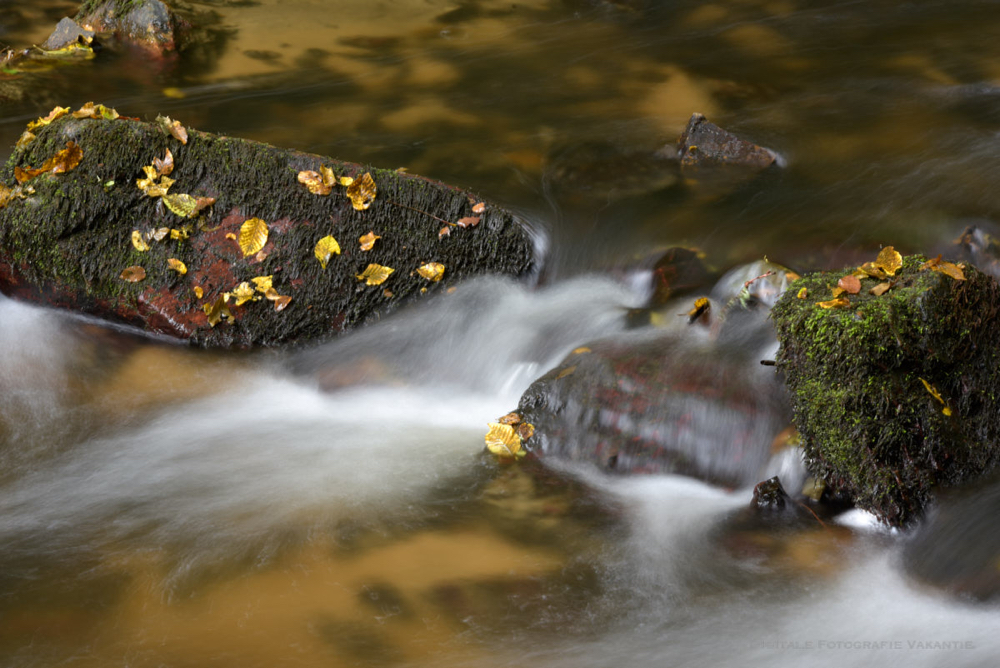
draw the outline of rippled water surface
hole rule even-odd
[[[201,47],[168,65],[106,51],[90,61],[0,81],[0,152],[6,157],[26,122],[55,106],[100,101],[130,116],[170,115],[195,128],[417,173],[462,186],[519,213],[543,242],[546,260],[539,287],[483,280],[310,351],[241,355],[196,351],[0,298],[0,664],[15,666],[386,666],[989,665],[1000,651],[995,607],[963,601],[907,578],[899,560],[907,537],[881,530],[856,514],[795,531],[771,531],[739,523],[750,489],[722,489],[680,476],[607,477],[585,468],[499,463],[483,452],[484,425],[515,407],[522,390],[577,346],[624,332],[627,312],[648,295],[623,267],[638,266],[658,247],[697,246],[718,272],[766,256],[797,270],[846,264],[886,243],[908,252],[939,252],[972,220],[988,226],[1000,207],[1000,6],[992,2],[655,2],[651,0],[385,0],[220,2],[192,3],[210,29]],[[719,184],[666,178],[642,160],[675,138],[695,112],[782,155],[784,166],[753,179]],[[41,41],[73,3],[47,0],[0,5],[0,40],[17,48]]]

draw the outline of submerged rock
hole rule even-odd
[[[742,167],[754,171],[760,171],[768,168],[777,161],[777,154],[769,149],[758,146],[731,133],[708,121],[704,115],[695,112],[690,119],[687,126],[677,141],[677,152],[682,171],[686,176],[705,168],[730,167]]]
[[[39,168],[73,143],[82,155],[76,167],[67,162],[24,181],[21,198],[11,195],[0,210],[0,291],[19,298],[80,311],[209,346],[234,347],[270,346],[325,339],[388,313],[401,304],[440,292],[462,279],[480,275],[526,276],[535,268],[533,245],[525,229],[510,213],[458,189],[423,178],[191,130],[186,144],[168,134],[162,125],[127,119],[77,118],[67,115],[36,130],[37,138],[15,151],[0,174],[3,185],[15,185],[15,171]],[[173,211],[161,197],[146,195],[136,183],[169,148],[174,159],[169,194],[216,198],[214,203],[192,218]],[[357,210],[339,182],[327,196],[314,195],[296,177],[301,170],[319,170],[325,164],[339,177],[359,177],[370,172],[377,189],[368,209]],[[263,247],[245,255],[237,241],[244,223],[252,218],[263,220],[268,230]],[[332,235],[340,245],[325,268],[314,254],[318,240]],[[395,270],[378,285],[358,278],[371,263]],[[266,299],[250,280],[273,275],[273,294]],[[425,278],[416,270],[429,263],[443,264],[443,278]],[[369,251],[361,249],[360,238],[371,231],[380,237]],[[253,299],[238,306],[236,290],[242,283]],[[180,260],[186,272],[171,267],[167,260]],[[443,224],[465,218],[467,227]],[[134,267],[129,276],[138,282],[123,279],[123,270]],[[443,226],[452,234],[438,235]]]
[[[776,362],[790,389],[797,429],[801,433],[809,470],[831,487],[849,493],[855,503],[891,525],[905,525],[920,515],[937,485],[952,485],[975,478],[1000,462],[1000,401],[1000,349],[996,337],[1000,303],[1000,287],[994,279],[970,265],[964,267],[964,281],[924,267],[924,257],[905,257],[897,274],[880,281],[889,289],[883,294],[871,294],[879,279],[861,279],[859,292],[832,299],[831,288],[855,270],[813,273],[793,283],[772,311],[781,346]]]
[[[171,8],[160,0],[87,0],[81,7],[76,17],[78,23],[91,26],[98,32],[113,33],[118,40],[134,45],[156,55],[164,55],[177,51],[178,33],[185,26],[175,15]]]

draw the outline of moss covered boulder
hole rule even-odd
[[[37,137],[14,151],[0,175],[0,290],[11,296],[88,313],[209,346],[245,348],[322,340],[377,318],[408,302],[423,299],[469,277],[486,274],[525,276],[534,268],[533,244],[523,226],[510,213],[467,192],[428,179],[273,147],[265,144],[188,130],[186,143],[169,132],[165,123],[146,123],[134,119],[78,118],[67,115],[35,130]],[[136,182],[147,177],[144,167],[154,171],[156,185],[173,178],[168,194],[215,199],[213,203],[190,217],[148,183],[144,191]],[[238,241],[245,222],[257,218],[267,227],[262,247],[246,254]],[[325,165],[337,179],[326,194],[313,194],[299,178],[301,171],[320,172]],[[358,195],[358,209],[340,178],[360,178],[367,173],[374,185],[374,199]],[[316,256],[317,243],[328,235],[338,242],[340,252],[328,245],[326,267]],[[371,264],[394,270],[380,277],[358,279]],[[265,289],[252,279],[271,276],[272,292],[265,299]],[[254,290],[245,302],[238,290],[243,283]],[[359,240],[372,231],[374,244],[366,249]],[[169,149],[174,164],[168,174],[163,162]]]
[[[802,436],[809,469],[832,487],[849,493],[857,504],[892,525],[904,525],[920,515],[937,485],[954,485],[977,477],[1000,462],[1000,337],[1000,288],[994,279],[971,266],[963,266],[960,279],[918,256],[902,258],[901,267],[891,277],[851,279],[858,269],[810,274],[793,283],[772,311],[781,346],[775,362],[790,389],[795,422]],[[850,290],[834,296],[833,288],[845,286]]]

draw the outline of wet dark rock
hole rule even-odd
[[[74,119],[68,115],[37,131],[38,137],[24,148],[15,150],[0,174],[3,184],[14,185],[14,167],[38,167],[73,140],[82,149],[83,161],[69,173],[40,175],[29,182],[36,194],[0,209],[0,290],[11,296],[92,314],[205,346],[246,348],[323,340],[385,315],[404,303],[434,295],[464,279],[481,275],[527,276],[534,270],[533,244],[523,226],[509,213],[488,203],[477,226],[457,229],[439,240],[440,219],[453,221],[469,215],[480,197],[431,180],[192,130],[185,146],[157,125],[133,120]],[[170,148],[175,160],[171,193],[218,198],[198,219],[182,218],[136,188],[143,168]],[[341,186],[328,196],[313,195],[296,178],[300,170],[318,170],[322,163],[339,175],[357,176],[370,171],[377,186],[377,195],[369,210],[355,211]],[[278,313],[266,299],[229,307],[233,317],[211,328],[203,307],[255,276],[274,275],[274,290],[293,299],[286,309]],[[244,257],[234,239],[244,221],[255,216],[265,220],[271,231],[261,254]],[[150,241],[151,249],[142,253],[131,245],[132,231],[143,233],[162,227],[177,229],[189,224],[193,229],[189,240]],[[313,254],[317,240],[332,234],[343,249],[324,270]],[[368,286],[357,278],[371,262],[396,270],[382,285]],[[414,272],[428,261],[445,264],[444,280],[432,283]],[[142,265],[147,277],[136,284],[120,279],[123,268]],[[371,230],[382,236],[370,252],[361,252],[357,239]],[[181,259],[189,270],[182,276],[168,267],[167,258]]]
[[[981,223],[976,225],[969,225],[955,242],[961,258],[976,265],[980,270],[1000,280],[1000,242],[995,225],[987,226]]]
[[[65,17],[59,21],[54,30],[42,45],[42,48],[49,50],[56,50],[64,48],[78,42],[89,43],[96,33],[93,30],[85,29],[73,20],[67,17]]]
[[[570,354],[563,362],[533,383],[523,395],[516,411],[536,429],[526,445],[541,457],[592,463],[602,470],[618,472],[676,472],[727,486],[749,485],[758,480],[769,458],[772,439],[789,424],[785,398],[779,382],[744,351],[723,346],[696,345],[672,335],[640,333],[628,338],[593,343]]]
[[[702,172],[722,168],[741,168],[745,172],[755,173],[766,169],[777,162],[777,154],[769,149],[758,146],[727,131],[708,121],[704,115],[695,112],[677,142],[676,149],[683,175],[687,178],[698,178]]]
[[[654,307],[663,305],[671,298],[705,286],[711,280],[711,274],[696,251],[680,247],[673,247],[665,251],[656,261],[652,268],[652,282],[653,294],[649,304]]]
[[[112,33],[119,40],[141,48],[152,54],[161,56],[177,51],[178,31],[187,26],[181,23],[169,6],[159,0],[89,0],[82,5],[76,17],[78,23],[91,26],[97,31],[103,33]]]
[[[791,501],[782,486],[779,478],[775,476],[767,480],[759,483],[754,487],[753,496],[750,507],[760,511],[783,511]]]
[[[906,257],[888,292],[878,297],[868,291],[879,281],[865,278],[859,294],[849,296],[848,308],[820,308],[816,302],[830,299],[830,288],[855,269],[811,274],[791,284],[772,312],[781,346],[776,358],[778,370],[784,373],[810,472],[832,489],[845,491],[859,505],[890,525],[904,525],[919,517],[938,485],[956,485],[976,478],[1000,463],[1000,401],[1000,348],[997,344],[997,319],[1000,315],[1000,287],[994,279],[968,264],[964,270],[965,280],[956,280],[942,273],[920,269],[925,257]],[[797,298],[803,287],[808,297]]]
[[[920,526],[905,547],[903,562],[908,574],[920,581],[964,597],[986,602],[1000,601],[1000,486],[1000,477],[993,475],[990,479],[963,489],[944,494],[928,515],[926,522]]]

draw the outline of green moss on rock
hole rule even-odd
[[[823,309],[816,303],[832,299],[831,290],[850,270],[810,274],[793,283],[772,312],[781,346],[776,360],[790,390],[796,426],[801,432],[809,469],[831,486],[850,493],[859,507],[869,510],[891,525],[903,525],[918,517],[930,499],[934,486],[956,484],[976,477],[999,462],[997,442],[1000,431],[1000,405],[996,400],[1000,384],[1000,341],[997,336],[1000,287],[993,278],[967,265],[963,282],[932,270],[921,270],[922,256],[906,257],[888,292],[877,297],[869,292],[879,281],[864,278],[860,294],[848,296],[850,307]],[[940,401],[924,386],[924,380],[942,396]],[[797,297],[805,287],[807,299]]]

